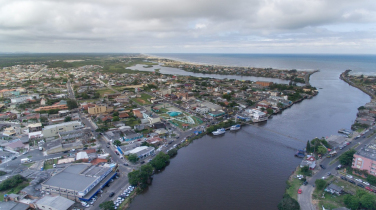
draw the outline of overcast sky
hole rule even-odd
[[[166,53],[335,53],[376,54],[376,0],[190,0],[31,0],[0,0],[0,52],[117,52]]]

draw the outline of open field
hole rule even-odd
[[[100,95],[100,97],[103,97],[105,93],[106,94],[111,94],[116,93],[114,91],[108,88],[103,88],[105,89],[100,89],[96,90]]]
[[[130,99],[133,101],[141,105],[148,105],[152,103],[147,99],[149,99],[153,97],[151,96],[143,93],[140,98],[136,98]]]

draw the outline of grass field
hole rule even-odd
[[[300,186],[301,186],[303,182],[297,178],[293,178],[293,180],[289,181],[289,183],[291,187],[286,190],[286,193],[290,195],[290,196],[296,200],[297,200],[298,190]]]
[[[99,96],[103,97],[104,95],[105,94],[111,94],[116,93],[114,91],[108,88],[104,88],[102,89],[95,90],[101,95]]]
[[[133,101],[141,105],[148,105],[152,103],[147,99],[149,99],[153,97],[151,96],[143,93],[140,98],[136,98],[130,99]]]

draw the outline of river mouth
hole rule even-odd
[[[310,81],[312,86],[321,88],[318,95],[310,99],[294,105],[280,114],[276,115],[266,123],[253,126],[245,126],[236,132],[228,132],[224,135],[213,137],[208,135],[195,141],[189,146],[179,150],[178,155],[171,160],[170,164],[162,173],[154,175],[153,183],[148,192],[137,196],[130,205],[131,209],[277,209],[277,205],[283,195],[286,185],[286,180],[300,163],[301,159],[294,157],[295,149],[301,149],[305,147],[307,141],[316,137],[326,137],[335,133],[342,128],[349,128],[356,118],[357,108],[370,101],[370,97],[357,89],[340,80],[339,75],[348,68],[360,65],[358,60],[342,61],[330,61],[313,58],[305,61],[291,61],[291,68],[298,68],[305,63],[307,68],[320,69],[320,72],[313,74]],[[376,58],[372,65],[367,62],[356,67],[364,71],[376,65]],[[242,59],[237,58],[236,62]]]

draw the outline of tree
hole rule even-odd
[[[74,100],[71,99],[67,100],[67,105],[69,110],[73,109],[78,108],[77,102]]]
[[[373,196],[368,193],[367,193],[361,197],[360,200],[361,206],[367,209],[375,209],[375,201]]]
[[[156,170],[160,170],[164,168],[169,162],[169,155],[166,154],[162,152],[161,152],[156,155],[156,156],[150,163]]]
[[[115,205],[114,205],[113,201],[106,201],[102,203],[98,206],[102,209],[105,210],[113,210],[115,209]]]
[[[273,114],[273,109],[269,108],[267,108],[267,113],[269,114]]]
[[[112,143],[116,146],[121,146],[121,142],[118,140],[116,140]]]
[[[49,121],[48,120],[46,117],[45,117],[40,117],[40,122],[44,123]]]
[[[359,199],[356,197],[349,194],[348,194],[344,196],[344,202],[346,206],[347,207],[353,210],[357,210],[359,207]]]
[[[368,175],[367,178],[367,182],[368,182],[372,185],[376,185],[376,177],[372,175]]]
[[[71,121],[72,118],[70,116],[66,116],[68,117],[65,117],[64,122],[68,122]]]
[[[339,159],[340,163],[345,166],[353,164],[352,163],[353,159],[353,155],[354,155],[356,151],[353,149],[349,149],[351,150],[347,151],[340,156]]]
[[[283,197],[281,201],[279,202],[278,207],[279,210],[300,210],[300,206],[298,202],[294,199],[290,197],[291,196],[286,193]]]
[[[119,116],[114,116],[113,119],[113,121],[119,121],[119,119],[120,121]]]
[[[227,100],[228,101],[232,100],[231,99],[231,94],[223,94],[222,97],[223,98]]]
[[[174,149],[169,150],[167,154],[171,157],[170,158],[175,156],[176,154],[177,156],[178,151],[175,147]]]
[[[325,185],[326,187],[327,182],[325,180],[321,179],[318,179],[315,181],[316,187],[319,191],[320,190],[324,189]]]
[[[119,114],[116,110],[112,115],[113,117],[118,116],[119,116]]]
[[[311,145],[309,140],[308,139],[306,147],[306,151],[307,153],[311,152]]]
[[[137,162],[138,160],[138,158],[136,154],[131,154],[128,156],[128,160],[133,163]]]
[[[323,155],[327,153],[327,149],[323,146],[320,145],[317,150],[317,153]]]

